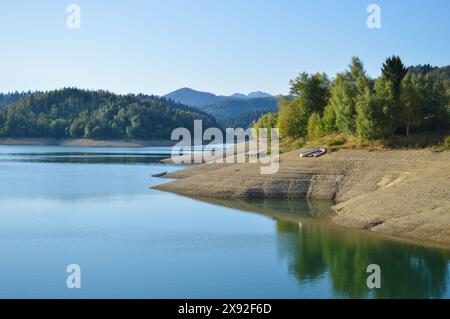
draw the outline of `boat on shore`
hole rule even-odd
[[[304,152],[300,154],[300,157],[319,157],[327,153],[327,150],[323,148],[315,148],[315,149]]]
[[[150,175],[153,177],[161,177],[166,175],[169,173],[166,171],[163,172]]]

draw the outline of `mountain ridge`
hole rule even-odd
[[[208,92],[204,92],[185,87],[164,95],[163,97],[172,101],[193,107],[197,109],[205,112],[213,116],[218,122],[224,126],[230,123],[242,123],[243,126],[249,126],[253,121],[257,120],[259,116],[265,113],[276,111],[278,106],[278,96],[274,96],[261,91],[255,91],[246,95],[241,93],[235,93],[229,96],[218,95]],[[239,119],[242,114],[243,119]]]
[[[175,102],[190,106],[196,107],[200,107],[214,104],[229,99],[242,99],[265,98],[274,98],[276,97],[266,92],[258,91],[254,91],[247,94],[248,95],[238,92],[228,96],[226,95],[217,95],[213,93],[204,91],[200,91],[187,87],[183,87],[167,94],[162,96]]]

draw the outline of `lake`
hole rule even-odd
[[[168,180],[150,177],[153,173],[178,170],[179,166],[160,163],[171,152],[169,147],[125,148],[34,146],[0,146],[0,298],[310,298],[450,298],[450,250],[386,238],[332,225],[331,202],[291,200],[203,201],[153,190],[149,187]],[[66,288],[66,266],[77,263],[81,269],[81,289]],[[367,267],[370,263],[381,266],[381,289],[367,289]]]

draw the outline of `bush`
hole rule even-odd
[[[334,137],[331,137],[326,140],[327,147],[328,146],[337,146],[344,145],[347,141],[347,139],[343,136],[338,136]]]
[[[444,139],[443,145],[445,149],[450,149],[450,135],[448,136]]]
[[[427,142],[425,138],[420,138],[415,141],[415,148],[423,148],[427,147]]]
[[[322,122],[320,115],[317,113],[313,113],[309,118],[307,127],[308,137],[311,140],[315,140],[320,138],[324,136],[324,134]]]

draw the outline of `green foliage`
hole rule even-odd
[[[232,118],[230,118],[224,121],[223,124],[221,123],[224,128],[249,128],[263,116],[268,113],[267,110],[253,110],[245,113],[241,113]]]
[[[264,114],[258,121],[254,123],[253,128],[257,129],[261,128],[265,128],[269,130],[272,128],[276,128],[278,124],[278,114],[274,113],[271,112],[271,113]]]
[[[385,137],[389,136],[393,134],[397,123],[398,117],[400,113],[397,109],[398,105],[397,101],[395,97],[395,85],[390,81],[383,77],[381,77],[375,81],[375,102],[376,112],[374,113],[376,116],[376,128],[379,133],[379,137]]]
[[[329,90],[330,82],[326,74],[317,73],[312,75],[303,72],[294,80],[290,80],[290,93],[294,96],[296,101],[304,108],[306,113],[312,114],[314,112],[322,113],[324,108],[328,102],[329,96]]]
[[[403,79],[407,73],[407,70],[398,56],[393,56],[388,58],[387,58],[385,62],[382,67],[382,75],[387,81],[391,82],[393,86],[395,100],[400,96],[401,83]]]
[[[381,115],[381,111],[376,97],[371,91],[369,87],[366,87],[362,96],[359,97],[356,107],[357,111],[356,126],[356,132],[359,137],[364,140],[372,140],[379,137],[380,133],[378,129],[378,119]]]
[[[15,91],[17,92],[1,93],[0,94],[0,110],[7,106],[8,105],[13,103],[17,101],[26,96],[30,96],[32,94],[37,95],[42,93],[40,92],[35,92],[33,93],[29,91],[27,92],[19,92]]]
[[[415,77],[408,75],[403,79],[401,86],[400,107],[401,105],[400,123],[405,126],[406,133],[407,137],[410,133],[411,128],[415,128],[419,126],[423,118],[422,107],[424,102],[420,93],[420,89],[416,84]]]
[[[204,127],[216,125],[214,119],[210,116],[204,113],[185,106],[168,101],[166,99],[140,95],[118,95],[104,91],[90,91],[68,88],[39,94],[26,96],[6,108],[0,112],[0,135],[7,137],[22,137],[85,138],[106,139],[117,138],[160,139],[170,139],[171,131],[178,127],[185,127],[192,130],[194,118],[202,120]]]
[[[337,131],[350,134],[355,133],[356,127],[355,121],[357,116],[356,105],[359,97],[363,94],[364,88],[368,85],[369,81],[366,75],[363,64],[359,58],[353,57],[348,70],[343,73],[338,73],[335,79],[332,83],[330,93],[330,97],[328,107],[333,109],[335,114],[335,128],[332,132]],[[326,131],[330,133],[330,119],[331,111],[327,109]]]
[[[380,139],[386,139],[401,134],[409,135],[411,131],[415,133],[430,132],[441,134],[450,131],[450,67],[435,68],[428,65],[405,68],[399,57],[394,56],[387,59],[382,68],[382,76],[375,80],[368,78],[361,61],[354,56],[348,70],[337,74],[336,78],[330,84],[326,75],[317,73],[313,75],[302,73],[294,80],[290,81],[292,99],[282,98],[279,102],[278,124],[282,138],[289,141],[307,137],[314,140],[321,136],[334,133],[352,135],[356,134],[364,143]]]
[[[223,124],[232,119],[236,121],[240,121],[240,117],[244,119],[254,112],[263,113],[273,112],[277,110],[277,98],[275,97],[249,98],[250,99],[232,98],[227,97],[221,101],[216,102],[213,104],[196,108],[213,116],[219,123]],[[225,126],[228,127],[236,127],[234,126]],[[249,122],[250,123],[257,118]]]
[[[328,104],[324,109],[322,121],[324,133],[326,134],[330,134],[337,131],[336,118],[336,114],[334,108],[331,104]]]
[[[345,144],[346,142],[347,144],[347,139],[343,136],[339,136],[333,137],[327,138],[325,142],[327,146],[331,147],[336,146],[340,146]]]
[[[281,136],[294,138],[306,137],[308,120],[312,113],[322,113],[328,100],[329,94],[329,81],[326,75],[317,73],[313,75],[309,75],[306,73],[302,73],[294,80],[290,82],[291,88],[291,94],[295,97],[291,100],[282,97],[279,102],[279,111],[278,124]]]
[[[308,139],[313,140],[319,139],[320,138],[324,136],[324,132],[321,118],[319,114],[317,113],[313,113],[309,118],[307,128],[308,135]]]
[[[301,105],[298,100],[289,100],[285,98],[280,98],[279,105],[278,126],[280,130],[280,136],[288,138],[296,138],[306,136],[306,126],[309,115]]]
[[[448,136],[444,139],[443,144],[446,149],[450,149],[450,136]]]
[[[267,136],[270,140],[271,136],[271,128],[277,128],[278,122],[278,114],[274,113],[267,113],[262,116],[257,122],[253,123],[253,127],[256,131],[257,136],[259,136],[259,129],[267,129]]]
[[[329,105],[334,111],[335,117],[336,128],[340,131],[348,133],[352,133],[354,130],[354,118],[356,114],[355,101],[356,103],[356,91],[353,86],[349,78],[346,74],[339,73],[336,78],[333,82],[331,88],[331,94],[330,98]]]

